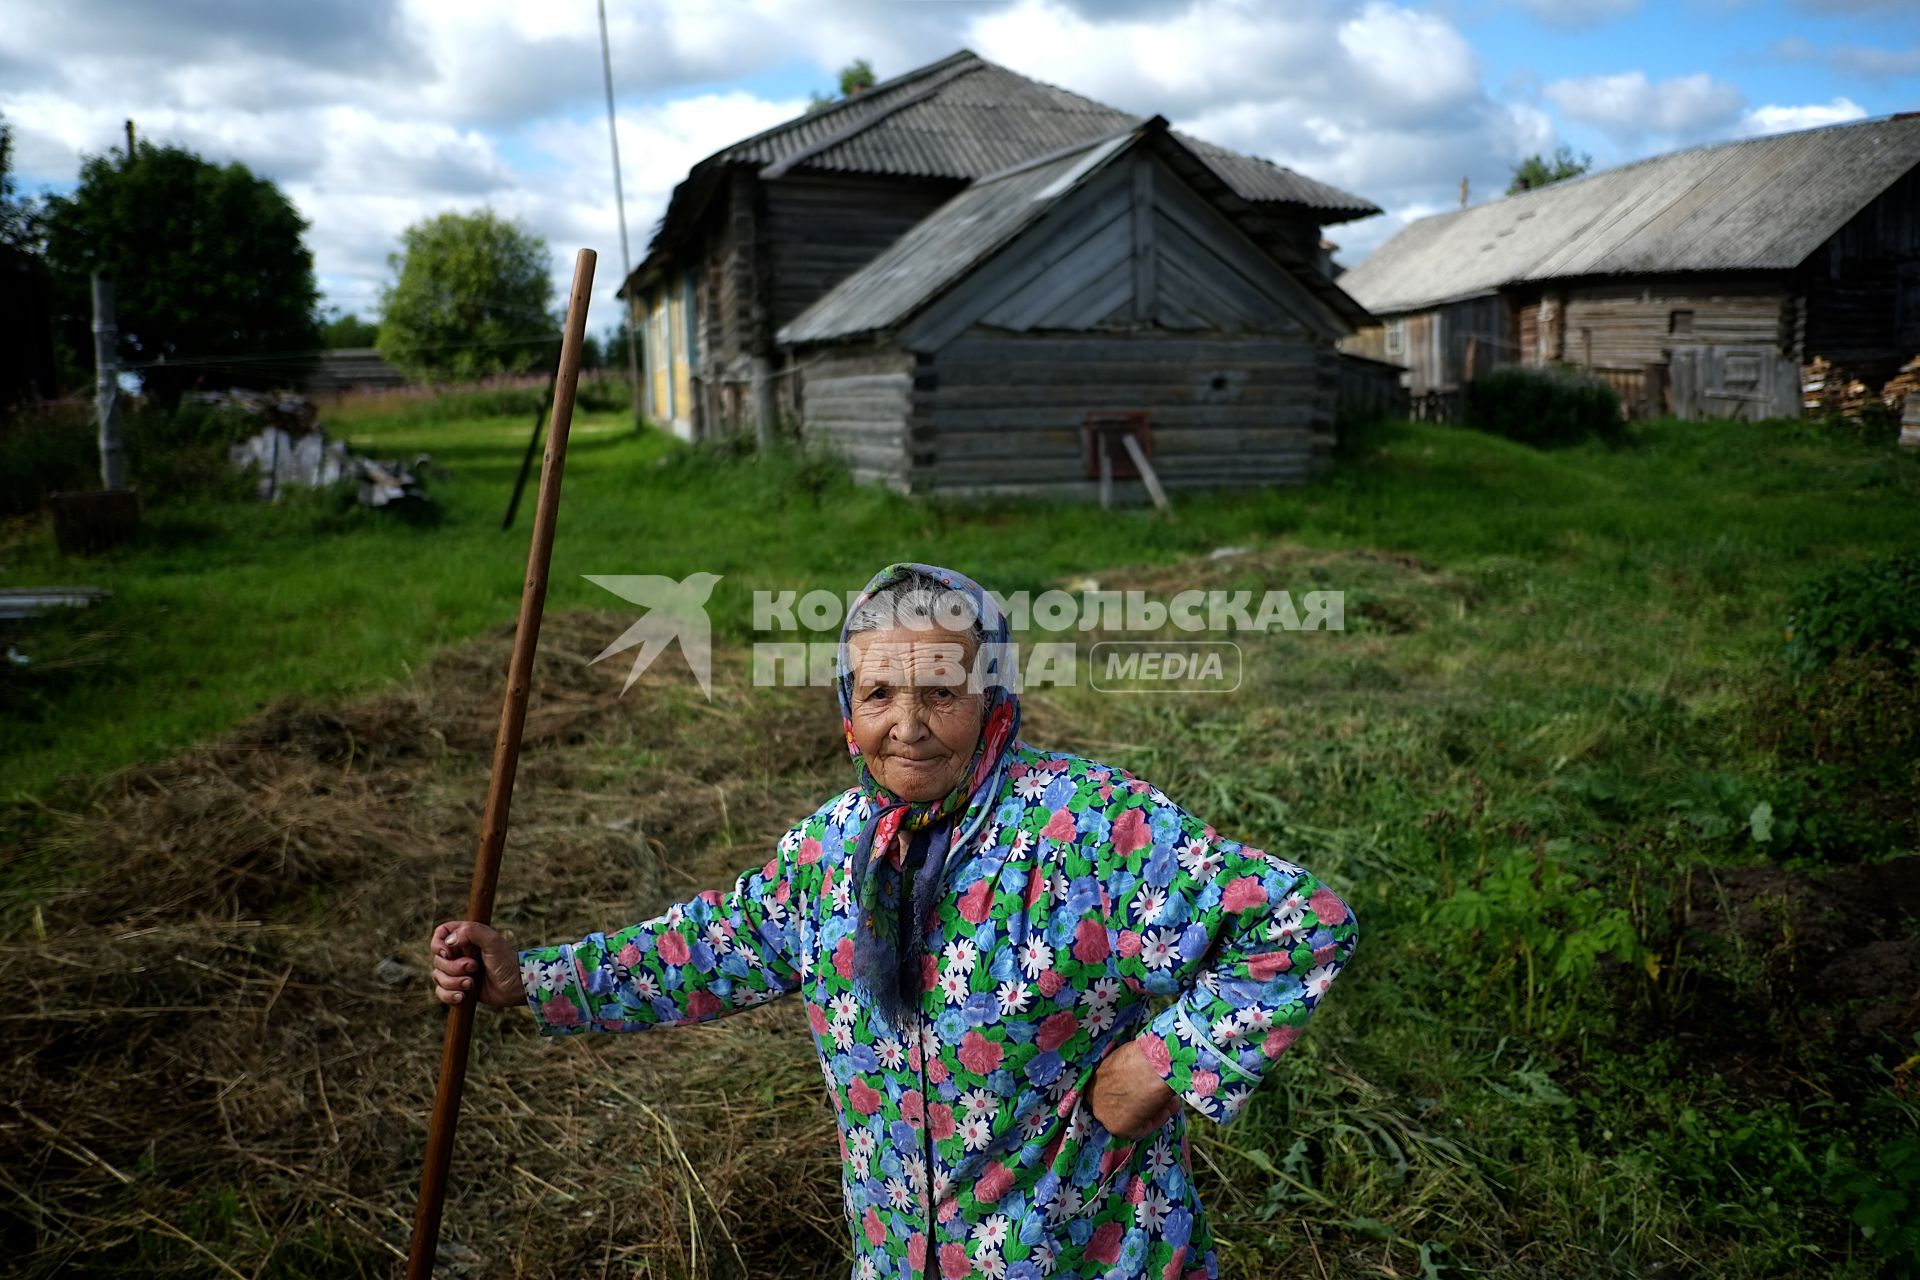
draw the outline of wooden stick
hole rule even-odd
[[[543,608],[566,448],[574,404],[596,255],[588,248],[577,255],[524,585],[465,919],[483,923],[490,922],[528,700],[532,667]],[[471,996],[452,1006],[446,1018],[443,1051],[408,1261],[407,1280],[429,1280],[432,1274],[450,1159],[464,1081],[476,1000]]]
[[[1130,432],[1121,436],[1121,441],[1134,464],[1154,503],[1159,510],[1171,514],[1170,503],[1158,476],[1134,434]]]
[[[536,413],[531,433],[502,524],[502,531],[511,529],[529,476],[542,434],[543,422],[554,395],[558,375],[557,368],[543,396],[542,402]]]

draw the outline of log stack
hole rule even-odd
[[[1802,368],[1803,408],[1808,416],[1834,415],[1855,421],[1875,406],[1883,406],[1894,415],[1904,415],[1909,396],[1920,393],[1920,354],[1902,366],[1898,374],[1877,390],[1824,358],[1817,358]]]
[[[1920,355],[1916,355],[1913,360],[1904,365],[1898,374],[1882,388],[1882,399],[1890,410],[1897,414],[1903,413],[1909,397],[1920,392]]]

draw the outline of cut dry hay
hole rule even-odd
[[[409,687],[337,709],[279,705],[219,743],[103,783],[89,812],[69,815],[7,859],[5,1107],[0,1108],[0,1250],[31,1274],[388,1275],[406,1246],[439,1050],[441,1012],[426,993],[424,943],[433,923],[462,911],[511,628],[440,657]],[[672,1035],[542,1041],[526,1017],[481,1017],[459,1136],[442,1256],[450,1275],[639,1274],[843,1274],[845,1246],[832,1127],[798,1005]],[[626,622],[608,614],[549,618],[543,633],[496,919],[524,942],[560,940],[633,922],[760,861],[783,829],[845,783],[846,763],[828,690],[742,690],[725,679],[749,665],[723,656],[711,705],[672,660],[619,698],[625,663],[586,663]]]
[[[425,943],[433,924],[463,911],[512,629],[503,628],[435,658],[411,685],[342,706],[276,705],[218,743],[114,777],[24,846],[0,850],[0,973],[9,991],[0,1080],[0,1252],[28,1275],[391,1276],[407,1244],[441,1042],[441,1011],[426,992]],[[800,1005],[783,1001],[749,1015],[662,1035],[541,1039],[526,1016],[479,1017],[442,1235],[442,1274],[468,1277],[601,1275],[844,1277],[848,1258],[833,1121]],[[631,618],[582,612],[544,623],[495,920],[524,946],[627,925],[764,861],[779,833],[851,781],[831,690],[749,688],[749,655],[717,650],[711,703],[671,652],[622,697],[627,662],[587,663]],[[1105,569],[1100,585],[1163,597],[1191,588],[1346,586],[1349,637],[1246,636],[1253,701],[1223,721],[1208,702],[1112,699],[1081,689],[1027,691],[1023,737],[1127,763],[1213,813],[1251,810],[1307,741],[1287,719],[1312,710],[1320,733],[1340,737],[1387,701],[1432,699],[1445,682],[1393,651],[1457,607],[1472,585],[1400,556],[1290,549],[1218,556],[1178,568]],[[1200,1129],[1195,1168],[1224,1247],[1280,1273],[1379,1271],[1387,1246],[1360,1236],[1339,1249],[1273,1233],[1261,1190],[1225,1137]],[[1250,788],[1242,740],[1257,743],[1259,784]],[[1472,1201],[1444,1169],[1442,1203]]]

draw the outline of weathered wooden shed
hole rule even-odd
[[[1089,418],[1132,416],[1137,439],[1167,487],[1302,481],[1327,465],[1341,362],[1334,343],[1369,317],[1314,263],[1262,231],[1253,208],[1157,117],[1106,139],[988,176],[958,195],[785,326],[777,337],[794,352],[802,434],[845,452],[859,476],[914,493],[1098,493],[1098,472],[1088,433]]]
[[[1759,417],[1799,414],[1802,366],[1820,357],[1877,386],[1920,350],[1920,115],[1907,115],[1689,149],[1414,222],[1339,280],[1380,321],[1342,343],[1346,351],[1403,364],[1414,395],[1452,391],[1478,373],[1503,364],[1565,363],[1594,371],[1628,394],[1690,417]]]
[[[675,191],[645,259],[622,286],[646,363],[646,413],[684,437],[697,438],[771,421],[794,410],[792,360],[776,339],[777,331],[978,179],[1136,127],[1139,117],[1020,75],[964,50],[722,149],[696,165]],[[1181,139],[1211,176],[1247,204],[1240,216],[1253,235],[1287,244],[1299,258],[1332,269],[1320,247],[1320,227],[1378,213],[1370,202],[1268,162],[1191,138]]]

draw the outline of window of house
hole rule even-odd
[[[1670,312],[1669,327],[1669,334],[1691,334],[1694,330],[1695,311],[1690,310],[1675,310]]]
[[[1398,356],[1404,354],[1405,342],[1405,320],[1394,319],[1387,322],[1385,332],[1385,353],[1390,356]]]

